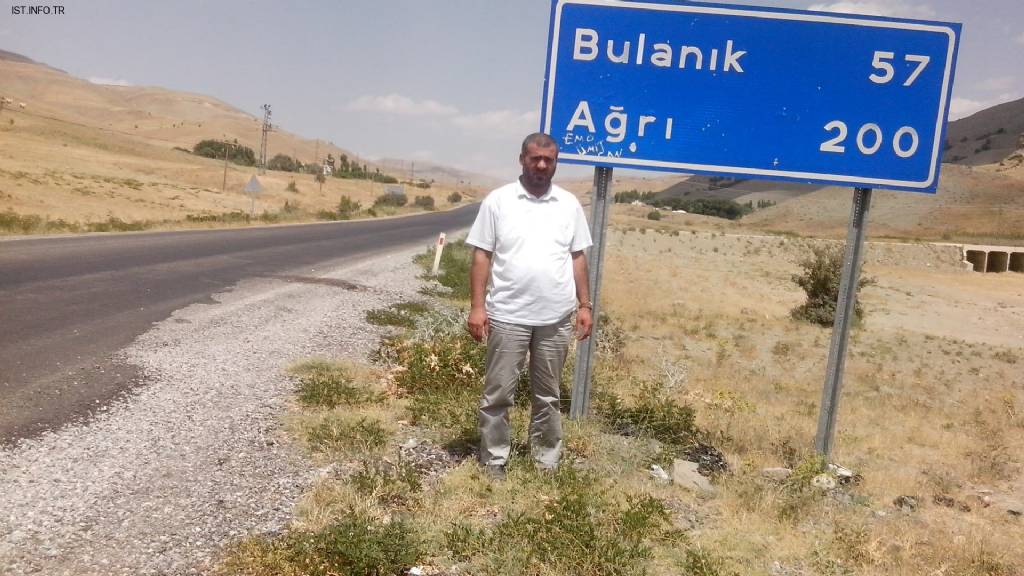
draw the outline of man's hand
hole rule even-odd
[[[467,327],[472,337],[478,342],[484,341],[488,337],[489,331],[489,321],[485,309],[481,308],[472,308],[469,315],[467,323]]]
[[[576,326],[576,338],[581,341],[587,339],[591,334],[593,324],[592,313],[591,309],[587,308],[581,308],[577,311]]]

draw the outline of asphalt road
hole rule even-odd
[[[277,275],[296,276],[319,263],[360,258],[418,242],[429,243],[442,231],[451,232],[470,225],[479,205],[472,205],[453,211],[382,220],[240,229],[97,235],[0,241],[0,444],[8,444],[84,417],[143,382],[136,368],[119,363],[113,355],[154,323],[166,319],[175,310],[205,300],[244,279]]]

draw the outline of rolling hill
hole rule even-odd
[[[154,87],[98,85],[11,52],[0,51],[0,95],[9,100],[0,117],[0,213],[82,222],[121,220],[181,221],[189,217],[252,210],[252,199],[241,191],[256,169],[196,156],[187,152],[202,139],[233,140],[258,152],[262,119],[208,96]],[[286,207],[294,213],[296,205],[307,215],[334,209],[343,194],[367,207],[384,191],[381,184],[369,181],[328,178],[322,189],[309,174],[269,171],[260,178],[266,191],[259,196],[255,210],[276,212]],[[329,154],[358,158],[357,154],[328,142],[308,139],[276,126],[268,140],[268,159],[281,152],[308,164]],[[463,196],[473,197],[475,189],[457,181],[471,178],[451,168],[428,190],[417,189],[417,195],[432,195],[436,206],[445,207],[448,195],[457,188]],[[371,172],[378,168],[387,174],[388,168],[363,160]]]

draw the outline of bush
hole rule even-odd
[[[457,192],[453,192],[447,197],[447,201],[452,204],[458,203],[462,201],[462,195]]]
[[[641,384],[639,395],[631,405],[626,405],[618,396],[607,394],[598,398],[596,404],[597,414],[603,419],[614,433],[629,436],[651,438],[671,447],[682,448],[696,443],[699,430],[695,423],[695,415],[692,408],[664,395],[661,386],[651,383]]]
[[[260,536],[243,542],[235,548],[224,567],[227,573],[251,576],[275,576],[286,575],[329,576],[338,575],[371,576],[398,574],[418,563],[423,554],[423,545],[409,524],[398,518],[386,522],[350,509],[337,523],[317,532],[292,531],[282,538],[273,540]]]
[[[286,191],[292,192],[296,192],[297,193],[299,191],[294,180],[291,180],[286,187]]]
[[[344,195],[340,198],[337,210],[342,219],[349,219],[354,214],[358,212],[361,208],[361,203],[354,201],[349,197]]]
[[[435,210],[435,202],[433,197],[424,195],[425,196],[417,196],[414,201],[414,205],[422,208],[425,210]]]
[[[414,421],[455,433],[456,438],[471,441],[476,435],[480,381],[484,373],[484,360],[486,348],[464,333],[453,336],[441,336],[427,342],[396,340],[388,341],[381,346],[391,348],[378,354],[389,356],[405,369],[398,372],[395,378],[395,386],[410,398],[409,409]]]
[[[647,214],[646,218],[649,220],[657,221],[661,219],[662,215],[660,211],[656,210],[652,210]]]
[[[807,297],[806,302],[791,312],[793,317],[802,320],[823,326],[833,326],[839,293],[844,255],[844,245],[839,246],[817,247],[812,248],[812,254],[798,263],[803,271],[792,276],[792,281],[803,289]],[[872,279],[861,277],[856,288],[857,299],[854,311],[854,320],[858,321],[864,316],[859,296],[860,289],[873,283]]]
[[[227,157],[230,162],[245,166],[254,166],[256,163],[255,155],[252,149],[238,144],[228,144],[215,140],[204,140],[194,145],[193,152],[195,155],[222,160],[225,156],[225,148],[227,148]]]
[[[377,197],[374,202],[374,207],[388,206],[393,207],[402,207],[407,203],[408,199],[404,194],[394,194],[386,193]]]
[[[289,156],[284,154],[277,154],[267,162],[267,168],[271,170],[291,172],[297,172],[301,171],[302,163]]]
[[[520,574],[629,575],[646,573],[646,564],[652,555],[652,542],[659,540],[681,541],[685,537],[671,526],[669,511],[662,502],[650,495],[626,496],[624,504],[591,473],[577,471],[568,464],[559,469],[554,479],[559,494],[541,508],[508,515],[495,526],[479,528],[464,522],[457,523],[445,532],[445,543],[450,554],[458,561],[473,563],[469,573],[496,574]],[[545,567],[543,572],[536,572],[538,567]]]

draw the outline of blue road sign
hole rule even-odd
[[[961,26],[957,24],[766,8],[710,4],[667,4],[613,0],[553,0],[541,128],[559,141],[561,161],[591,165],[660,170],[928,192],[936,191]]]

